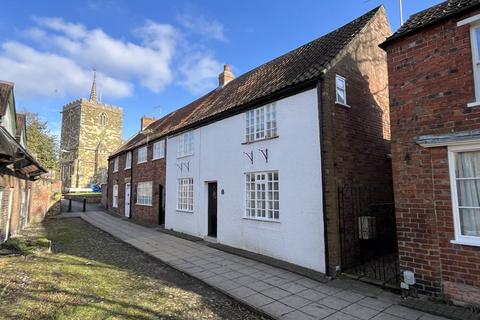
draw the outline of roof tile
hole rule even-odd
[[[222,88],[218,88],[210,92],[191,103],[173,112],[149,125],[147,130],[142,131],[128,141],[113,153],[111,157],[131,149],[138,147],[147,142],[147,137],[151,141],[194,125],[207,119],[211,119],[224,113],[233,111],[243,106],[292,86],[294,86],[319,77],[332,61],[371,20],[382,7],[378,7],[338,29],[287,53],[248,72],[233,80]]]

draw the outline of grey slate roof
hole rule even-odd
[[[409,17],[409,19],[393,34],[383,43],[382,42],[381,47],[384,47],[393,41],[402,37],[408,34],[410,34],[432,24],[439,22],[452,16],[480,6],[480,0],[449,0],[419,12]]]
[[[153,140],[172,133],[178,132],[207,120],[217,119],[226,114],[235,112],[245,106],[287,89],[320,78],[324,71],[332,61],[368,24],[379,11],[384,9],[380,6],[334,31],[287,53],[248,72],[233,80],[222,88],[218,88],[210,92],[193,102],[150,124],[146,130],[138,134],[128,141],[113,153],[110,157],[142,145],[149,141]]]

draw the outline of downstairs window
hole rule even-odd
[[[279,220],[279,178],[278,171],[273,171],[267,172],[246,173],[246,217],[262,220]]]

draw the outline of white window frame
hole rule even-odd
[[[452,243],[466,245],[476,246],[480,246],[480,237],[474,236],[470,236],[462,235],[461,229],[461,225],[458,200],[457,182],[456,171],[456,154],[460,152],[480,151],[480,144],[472,144],[468,145],[457,145],[448,147],[448,157],[449,169],[451,192],[452,204],[453,218],[454,222],[455,240],[451,240]]]
[[[125,169],[131,169],[132,161],[132,152],[130,151],[126,153],[125,165]]]
[[[153,192],[152,193],[153,182],[151,181],[148,181],[144,182],[138,182],[137,184],[136,205],[147,206],[152,206]]]
[[[343,77],[337,74],[335,78],[335,87],[336,101],[335,99],[336,104],[338,104],[344,106],[349,107],[347,97],[346,82],[346,78]],[[343,91],[344,99],[344,101],[339,100],[339,91]],[[338,82],[339,80],[342,84],[343,82],[343,88],[342,88],[338,86]]]
[[[480,104],[480,56],[478,44],[477,37],[475,30],[480,28],[480,24],[477,20],[477,22],[470,25],[470,33],[472,62],[474,81],[475,101],[467,104],[468,107],[472,107],[479,106]]]
[[[193,182],[193,178],[179,178],[177,186],[177,211],[189,212],[192,213],[193,211],[193,195],[194,197],[193,190],[194,187]]]
[[[195,132],[191,131],[183,134],[178,137],[178,141],[177,158],[179,158],[193,155],[194,151],[194,133]]]
[[[261,107],[245,112],[245,138],[247,143],[273,138],[277,137],[278,128],[277,123],[277,119],[276,102],[274,102]]]
[[[114,184],[113,186],[112,195],[112,207],[114,208],[118,208],[118,184]]]
[[[119,166],[119,158],[118,156],[114,159],[113,172],[118,172]]]
[[[147,146],[144,146],[137,149],[137,164],[146,163],[148,160],[148,151]],[[142,158],[141,156],[142,154]]]
[[[159,140],[161,141],[156,141],[153,145],[153,160],[162,159],[165,157],[165,140]]]
[[[245,173],[245,203],[244,218],[249,219],[273,222],[280,222],[280,186],[279,171],[265,171],[263,172],[249,172]]]

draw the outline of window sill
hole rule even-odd
[[[475,102],[467,103],[467,107],[476,107],[480,106],[480,101],[473,101]]]
[[[161,160],[165,158],[166,157],[161,157],[159,158],[153,158],[152,161],[159,160]]]
[[[186,210],[176,209],[176,212],[179,213],[188,213],[192,214],[195,212],[193,211]]]
[[[145,206],[152,207],[152,204],[145,204],[135,203],[135,205],[140,206]]]
[[[145,161],[141,162],[137,162],[137,166],[139,164],[147,163],[149,161]]]
[[[463,239],[459,240],[452,240],[449,242],[453,244],[464,245],[480,247],[480,238],[476,241],[471,241]]]
[[[131,170],[131,167],[127,167],[129,168],[124,168],[124,170]]]
[[[255,221],[271,223],[281,223],[281,221],[280,220],[266,219],[257,218],[247,217],[243,216],[245,217],[242,217],[242,219]]]
[[[177,156],[177,159],[180,159],[188,157],[195,155],[193,153],[191,154],[184,155],[180,156]]]
[[[240,144],[244,145],[247,145],[255,143],[264,141],[273,140],[279,138],[279,135],[276,135],[276,136],[260,139],[252,141],[247,141]]]
[[[351,106],[347,104],[337,101],[335,101],[335,104],[343,107],[350,108],[351,108]]]

